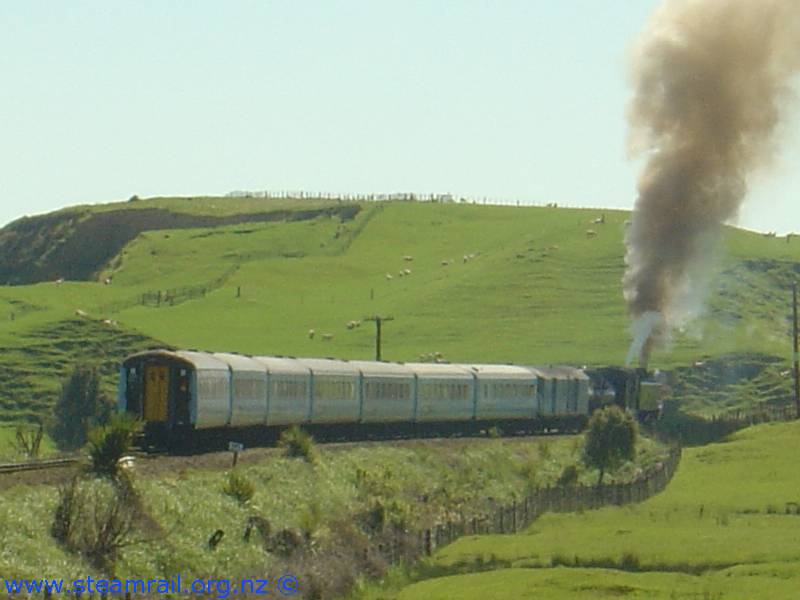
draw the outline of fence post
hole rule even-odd
[[[517,503],[515,499],[512,504],[512,532],[515,533],[517,532]]]

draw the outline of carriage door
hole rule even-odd
[[[145,367],[145,392],[143,416],[145,421],[167,421],[167,415],[169,382],[168,367],[157,365],[149,365]]]

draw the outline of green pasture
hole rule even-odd
[[[43,404],[27,407],[25,378],[62,376],[70,363],[93,359],[94,344],[62,350],[57,335],[41,337],[49,330],[57,331],[81,311],[96,323],[108,318],[133,336],[175,346],[245,353],[373,359],[375,326],[362,319],[375,314],[395,317],[384,326],[383,359],[409,361],[437,351],[450,361],[595,364],[622,364],[631,338],[621,288],[627,211],[397,202],[363,203],[354,220],[320,217],[310,220],[228,225],[214,228],[144,231],[105,266],[98,279],[112,278],[113,283],[73,282],[0,287],[0,363],[15,397],[4,401],[19,408],[3,414],[5,420],[38,412]],[[727,227],[723,232],[719,259],[711,280],[705,313],[653,356],[654,366],[671,367],[736,352],[765,354],[789,359],[789,292],[800,244]],[[94,207],[90,209],[157,207],[198,214],[222,215],[337,204],[329,200],[269,200],[250,198],[158,198]],[[777,378],[786,365],[781,362],[757,390],[774,389],[774,393],[754,396],[745,388],[710,399],[701,389],[688,391],[694,409],[713,414],[717,406],[744,407],[769,397],[781,402],[788,388]],[[177,304],[137,305],[143,295],[185,288],[210,288],[206,294]],[[43,371],[29,359],[32,335],[39,354],[64,355],[57,367]],[[114,348],[116,361],[126,355],[125,348]],[[346,328],[349,321],[362,321],[360,327]],[[606,223],[591,223],[603,213]]]
[[[435,577],[409,585],[399,592],[375,591],[368,598],[433,599],[458,597],[487,599],[512,597],[583,598],[606,597],[665,598],[796,598],[800,577],[800,478],[795,461],[800,448],[800,423],[760,425],[736,434],[727,442],[685,450],[679,470],[665,492],[640,505],[571,514],[546,514],[520,535],[465,537],[440,551],[421,571]]]
[[[351,358],[371,358],[375,333],[370,325],[348,331],[346,323],[377,313],[395,317],[385,330],[384,357],[395,360],[413,360],[428,352],[440,352],[451,361],[492,361],[526,363],[621,364],[629,343],[628,324],[620,288],[624,266],[622,241],[627,213],[606,211],[606,224],[592,226],[599,235],[587,238],[586,229],[600,211],[395,203],[343,225],[326,218],[306,223],[269,224],[207,231],[150,232],[129,245],[115,275],[115,282],[166,287],[211,279],[233,264],[240,267],[227,283],[204,299],[165,309],[135,308],[118,314],[123,323],[176,345],[254,353]],[[786,295],[777,287],[786,281],[787,260],[799,254],[791,244],[732,229],[725,232],[729,252],[714,282],[721,294],[712,294],[707,315],[655,356],[655,363],[665,366],[736,351],[751,351],[787,355]],[[768,256],[775,269],[760,271],[743,257]],[[309,329],[334,335],[330,342],[308,338]],[[360,220],[368,221],[359,234]]]

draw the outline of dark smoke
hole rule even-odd
[[[627,248],[624,293],[634,324],[630,359],[637,358],[646,365],[652,347],[665,339],[669,332],[697,312],[702,300],[711,256],[724,223],[736,218],[747,191],[747,176],[769,163],[774,151],[774,140],[787,100],[794,98],[789,87],[800,66],[800,0],[667,0],[654,15],[634,49],[634,96],[629,110],[630,140],[633,153],[647,156],[638,183],[638,196],[626,241]]]

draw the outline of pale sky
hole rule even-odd
[[[78,203],[108,202],[132,196],[224,194],[232,190],[300,190],[350,193],[431,192],[565,205],[632,208],[638,167],[626,155],[627,51],[658,1],[642,0],[365,1],[65,1],[2,0],[0,12],[0,223]],[[738,224],[759,230],[800,231],[800,110],[795,106],[793,122],[784,130],[781,156],[773,173],[760,175]]]

